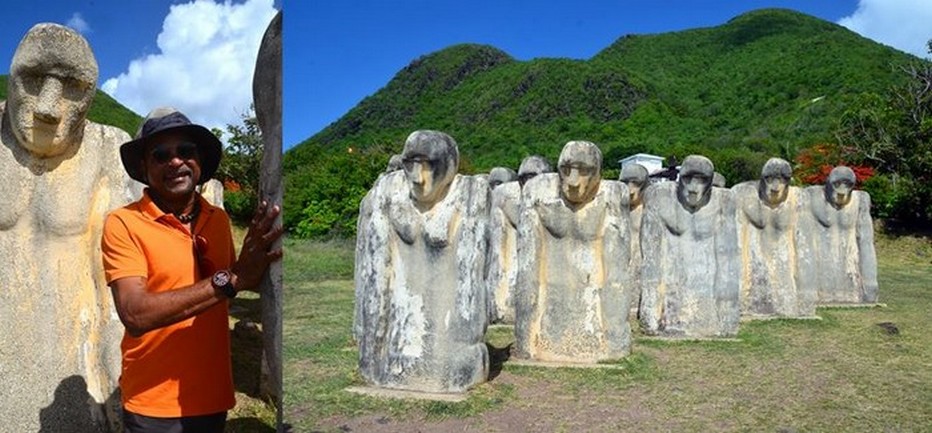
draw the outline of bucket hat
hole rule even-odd
[[[146,144],[169,132],[176,132],[184,134],[193,143],[197,146],[199,161],[201,168],[201,176],[197,183],[202,184],[210,180],[218,168],[222,153],[222,146],[220,141],[211,131],[204,127],[193,123],[181,112],[171,107],[159,107],[150,112],[137,132],[133,140],[122,144],[120,148],[120,156],[125,170],[131,178],[147,185],[148,183],[142,166]]]

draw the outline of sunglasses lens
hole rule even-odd
[[[194,158],[197,154],[197,146],[193,143],[188,142],[184,142],[179,144],[176,150],[179,157],[185,160],[189,160]]]
[[[154,160],[158,163],[163,164],[168,162],[172,157],[172,153],[167,150],[163,148],[157,148],[151,152],[152,156]]]
[[[176,156],[183,160],[190,160],[196,158],[197,154],[197,148],[196,144],[188,142],[182,142],[175,147],[174,152],[167,146],[158,146],[150,153],[155,161],[160,164],[164,164],[170,161]]]

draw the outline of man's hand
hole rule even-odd
[[[281,259],[283,252],[281,248],[271,249],[272,244],[281,237],[284,228],[280,225],[273,225],[280,212],[280,207],[276,205],[270,206],[264,199],[259,204],[247,232],[238,258],[232,267],[231,271],[235,276],[233,281],[234,287],[237,291],[246,290],[256,290],[264,274],[270,263]]]

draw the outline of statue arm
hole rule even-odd
[[[872,303],[877,302],[878,297],[877,264],[874,243],[873,223],[870,213],[871,201],[868,193],[861,191],[855,191],[859,198],[858,203],[857,239],[859,256],[859,265],[862,282],[862,289],[861,298],[862,302]]]
[[[370,348],[374,349],[380,333],[379,324],[383,320],[384,305],[389,297],[389,280],[391,269],[390,253],[391,243],[390,239],[392,227],[386,215],[387,207],[386,199],[376,185],[362,201],[360,207],[360,217],[357,223],[357,237],[355,261],[355,302],[353,332],[362,352]],[[370,357],[375,355],[370,353]]]
[[[664,287],[662,280],[663,271],[663,254],[666,243],[667,230],[665,222],[660,213],[665,198],[658,194],[645,197],[643,214],[640,231],[640,246],[642,254],[642,261],[640,283],[640,289],[641,299],[639,307],[639,318],[644,331],[649,334],[655,334],[659,332],[661,319],[663,313]]]
[[[517,251],[515,265],[517,269],[514,306],[515,310],[515,322],[516,350],[518,357],[528,358],[530,354],[531,342],[534,338],[532,324],[537,306],[540,287],[540,271],[541,237],[545,233],[538,213],[535,208],[532,196],[523,193],[517,236]]]
[[[463,196],[468,197],[459,217],[460,225],[455,235],[457,240],[451,247],[456,249],[458,278],[457,293],[457,309],[456,320],[461,320],[463,332],[456,335],[457,339],[468,344],[474,344],[481,341],[486,330],[489,316],[488,309],[489,304],[485,282],[485,265],[488,249],[488,225],[489,203],[488,185],[484,178],[463,176],[463,187],[472,190]]]
[[[606,331],[606,340],[610,348],[610,352],[621,356],[626,350],[630,332],[627,320],[633,291],[630,265],[630,236],[628,207],[618,205],[622,198],[629,196],[625,184],[618,183],[616,188],[608,190],[618,194],[607,195],[606,212],[601,240],[603,244],[602,268],[605,269],[606,280],[603,289],[603,321]]]
[[[721,190],[720,211],[718,217],[721,223],[718,232],[715,237],[715,249],[717,268],[715,276],[715,297],[717,312],[723,330],[726,334],[733,335],[737,333],[740,314],[739,295],[740,286],[739,275],[739,258],[737,231],[735,213],[736,209],[734,196],[731,190]]]
[[[504,258],[503,255],[508,253],[504,249],[504,241],[508,228],[506,218],[503,211],[499,207],[493,206],[489,212],[488,233],[486,237],[488,244],[485,263],[486,267],[485,281],[489,320],[493,321],[501,319],[502,312],[497,311],[495,299],[496,290],[506,277],[503,262]]]

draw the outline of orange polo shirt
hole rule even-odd
[[[177,417],[203,415],[227,411],[234,406],[227,302],[223,301],[193,317],[165,327],[150,331],[137,338],[125,333],[121,343],[122,371],[120,382],[123,406],[131,412],[154,417]],[[107,215],[102,240],[103,263],[108,284],[120,278],[140,276],[146,278],[147,291],[154,293],[168,291],[194,284],[198,280],[211,275],[198,275],[196,255],[192,235],[173,215],[162,212],[151,199],[146,191],[141,199]],[[229,268],[235,259],[229,218],[225,212],[199,197],[201,210],[193,232],[207,239],[206,255],[216,270]]]

